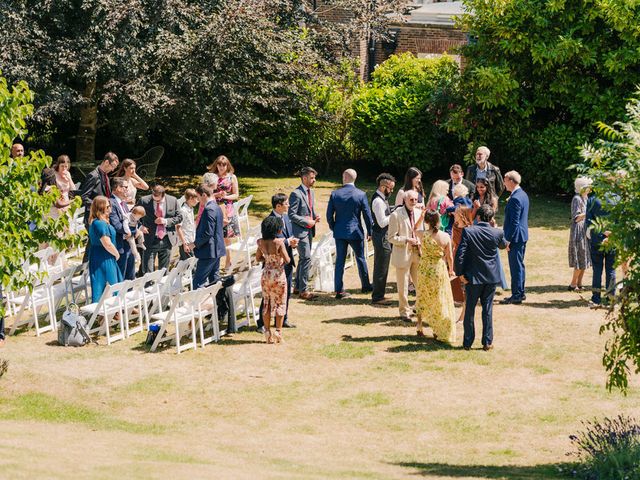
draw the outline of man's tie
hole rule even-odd
[[[161,240],[163,239],[166,233],[166,228],[164,224],[157,224],[156,227],[156,237]],[[160,202],[158,202],[156,207],[155,214],[157,218],[163,218],[164,216]]]
[[[107,174],[101,170],[99,170],[103,180],[105,192],[105,196],[108,198],[111,197],[111,193],[110,184],[109,178]]]

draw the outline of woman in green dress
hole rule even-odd
[[[448,344],[453,344],[456,339],[456,315],[450,280],[454,276],[453,269],[453,259],[451,241],[449,235],[439,230],[440,224],[440,217],[437,212],[430,210],[424,210],[420,220],[424,219],[425,231],[422,242],[416,296],[416,308],[418,320],[417,327],[417,336],[424,336],[422,325],[423,320],[431,327],[434,333],[434,338]],[[415,225],[422,224],[419,220]]]

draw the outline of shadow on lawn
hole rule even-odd
[[[402,326],[403,322],[396,318],[397,319],[386,317],[357,316],[359,317],[341,318],[337,319],[323,320],[322,323],[329,324],[359,325],[364,326],[371,324],[381,324],[387,326]]]
[[[525,306],[534,308],[551,309],[565,309],[577,307],[588,307],[588,303],[583,299],[578,298],[573,300],[565,300],[555,299],[549,300],[545,302],[532,302],[526,301],[522,304]]]
[[[347,342],[408,342],[404,345],[395,346],[387,348],[387,352],[394,353],[425,351],[450,350],[459,350],[459,348],[437,341],[430,337],[419,337],[415,335],[390,335],[370,337],[353,337],[350,335],[343,335],[342,341]]]
[[[556,479],[567,478],[567,473],[562,473],[571,471],[572,465],[568,463],[558,464],[552,464],[529,466],[505,465],[500,466],[478,465],[452,465],[440,463],[399,462],[392,464],[412,469],[419,470],[411,475],[415,476],[436,477],[446,477],[453,478],[457,477],[474,478],[519,480],[539,479],[543,478],[548,479]]]

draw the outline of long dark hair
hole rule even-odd
[[[414,167],[410,167],[406,172],[405,177],[403,189],[405,192],[409,190],[413,190],[413,179],[419,176],[422,177],[422,172],[418,168]],[[424,191],[421,183],[420,182],[418,192],[424,195]]]
[[[125,175],[125,171],[132,165],[136,166],[136,162],[134,160],[130,159],[125,159],[120,165],[120,166],[117,172],[114,176],[115,177],[124,177]]]
[[[476,184],[481,184],[486,187],[486,191],[485,195],[484,200],[481,204],[489,204],[493,209],[494,202],[496,197],[492,185],[486,178],[476,179]],[[478,192],[477,187],[472,200],[480,200],[480,196]]]

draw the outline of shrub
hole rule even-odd
[[[409,52],[398,56],[393,56],[375,69],[371,82],[358,92],[353,102],[352,141],[364,158],[378,162],[384,166],[394,166],[398,171],[413,165],[425,171],[458,162],[463,153],[462,145],[445,127],[449,111],[453,110],[459,84],[459,66],[451,57],[446,56],[436,59],[418,59]]]
[[[575,473],[581,478],[597,480],[635,480],[640,479],[640,425],[632,418],[621,415],[614,419],[606,418],[602,421],[584,422],[585,430],[569,437],[578,451],[573,454],[578,457],[579,462],[575,469]]]

